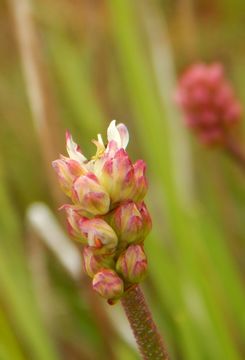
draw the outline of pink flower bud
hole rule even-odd
[[[134,175],[134,170],[131,162],[125,150],[122,148],[117,150],[114,156],[110,157],[107,153],[102,160],[103,164],[100,170],[100,175],[98,175],[101,183],[109,194],[113,204],[126,199],[130,199],[134,191],[135,186]]]
[[[119,298],[122,296],[124,289],[124,285],[122,280],[117,274],[115,271],[108,269],[104,269],[97,273],[96,273],[93,279],[92,286],[93,284],[93,289],[101,296],[106,299],[112,299],[114,300]]]
[[[117,235],[110,225],[107,224],[104,220],[99,218],[87,219],[83,218],[83,219],[79,224],[80,229],[83,235],[87,240],[89,246],[93,247],[93,251],[99,254],[110,254],[114,252],[116,248],[118,241]]]
[[[63,191],[67,196],[71,197],[72,193],[72,185],[75,180],[76,179],[81,175],[83,174],[83,170],[78,162],[75,160],[70,159],[63,156],[61,156],[61,158],[52,162],[52,165],[58,176],[58,179],[61,187]]]
[[[233,124],[237,123],[241,116],[241,107],[234,94],[232,87],[225,78],[222,64],[215,63],[210,65],[200,64],[196,64],[190,67],[183,75],[180,80],[176,95],[176,101],[182,109],[184,113],[187,126],[191,127],[197,134],[201,141],[208,145],[220,144],[224,143],[225,139]]]
[[[117,272],[119,272],[127,282],[132,283],[137,283],[141,281],[145,275],[146,274],[147,266],[147,259],[143,249],[141,245],[130,245],[119,257],[116,264],[116,268]]]
[[[101,270],[106,268],[110,268],[114,267],[114,263],[113,258],[107,255],[98,255],[94,254],[94,249],[89,246],[87,246],[83,248],[82,256],[83,258],[83,264],[85,272],[92,278],[93,278],[95,274]]]
[[[139,242],[143,241],[146,236],[149,232],[151,228],[151,219],[146,207],[143,203],[139,204],[138,205],[131,201],[126,202],[122,204],[115,209],[111,216],[111,222],[112,226],[115,230],[121,243],[128,243]]]
[[[66,212],[67,218],[68,232],[70,236],[74,238],[74,239],[84,243],[88,242],[87,241],[82,232],[80,228],[80,224],[83,219],[83,218],[78,212],[78,211],[73,205],[65,204],[59,209],[64,209]]]
[[[152,228],[152,221],[150,215],[146,206],[144,202],[140,202],[142,203],[137,204],[137,207],[141,215],[143,223],[143,227],[142,229],[144,239],[147,235],[148,235]]]
[[[134,194],[133,194],[132,199],[135,203],[136,202],[142,201],[146,194],[148,187],[147,181],[145,176],[146,166],[145,162],[142,160],[138,160],[133,166],[134,170],[134,174],[135,188]]]
[[[81,176],[74,182],[72,187],[73,191],[72,198],[75,204],[80,207],[80,209],[92,215],[104,214],[108,212],[110,205],[110,199],[108,193],[104,189],[99,183],[97,177],[92,173],[88,173],[85,175]]]

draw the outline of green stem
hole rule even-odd
[[[166,350],[164,346],[163,341],[153,320],[151,313],[146,302],[143,294],[139,286],[137,285],[128,290],[125,294],[121,301],[135,337],[140,351],[143,359],[148,360],[168,360],[169,358]]]

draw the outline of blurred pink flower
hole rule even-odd
[[[241,116],[241,107],[239,102],[236,98],[231,85],[229,84],[224,75],[223,66],[219,63],[215,63],[208,65],[202,63],[193,65],[184,72],[179,81],[178,88],[175,95],[175,99],[177,103],[183,111],[186,125],[194,131],[202,142],[208,145],[213,145],[222,144],[225,140],[233,125],[237,123]]]

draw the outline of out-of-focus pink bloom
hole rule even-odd
[[[93,284],[93,289],[100,295],[104,298],[106,299],[115,300],[119,298],[120,298],[123,293],[124,289],[124,285],[122,280],[117,274],[114,270],[107,269],[103,269],[94,276],[92,284]]]
[[[119,257],[117,261],[116,266],[117,271],[121,274],[126,281],[130,283],[137,283],[141,281],[145,275],[146,274],[147,266],[147,259],[143,249],[141,245],[130,245]]]
[[[131,201],[123,203],[115,209],[111,215],[111,225],[115,230],[123,245],[131,243],[139,242],[143,242],[143,241],[149,232],[151,228],[151,221],[150,216],[144,203],[136,204]]]
[[[236,98],[234,93],[232,87],[225,78],[223,67],[220,63],[215,63],[208,65],[202,64],[195,64],[186,70],[180,79],[176,95],[176,101],[184,112],[186,125],[191,128],[196,132],[201,141],[207,145],[222,144],[225,140],[232,126],[238,122],[241,116],[241,107],[239,102]]]

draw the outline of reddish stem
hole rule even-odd
[[[225,148],[227,153],[237,164],[242,169],[240,170],[245,171],[245,154],[241,149],[236,141],[231,138],[228,138],[225,144]]]
[[[139,286],[137,285],[128,290],[125,294],[121,301],[135,337],[140,351],[143,359],[148,360],[168,360],[169,358],[162,339],[154,322],[151,314],[142,292]]]

